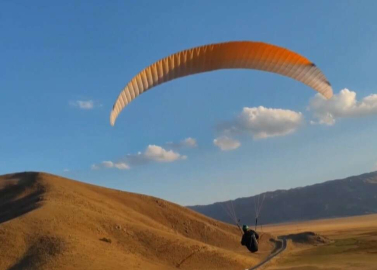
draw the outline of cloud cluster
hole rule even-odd
[[[318,94],[311,100],[308,109],[312,111],[313,115],[316,120],[311,122],[313,124],[334,125],[337,119],[342,118],[354,118],[372,115],[377,115],[377,94],[373,94],[368,96],[364,98],[359,102],[356,97],[356,92],[346,89],[342,89],[339,94],[335,94],[330,100],[327,100]]]
[[[241,113],[233,120],[219,126],[220,131],[226,134],[239,134],[246,133],[251,135],[255,139],[261,139],[278,136],[283,136],[294,132],[302,123],[304,119],[302,113],[289,110],[261,107],[244,107]]]
[[[241,143],[238,141],[229,137],[225,136],[221,136],[213,140],[214,145],[218,147],[223,151],[227,151],[234,150],[241,146]]]
[[[258,106],[260,107],[244,107],[237,117],[230,121],[220,124],[217,128],[221,135],[213,141],[214,145],[225,151],[233,150],[239,148],[241,143],[232,137],[246,134],[250,135],[255,139],[262,139],[279,136],[284,136],[294,132],[304,123],[304,118],[301,112],[296,111]],[[315,120],[310,122],[313,124],[334,125],[337,119],[342,118],[353,118],[373,115],[377,115],[377,94],[370,95],[358,101],[356,97],[356,93],[347,89],[343,89],[339,93],[334,95],[330,100],[326,100],[322,95],[318,94],[311,99],[308,108]]]
[[[154,145],[149,145],[144,152],[139,152],[136,154],[130,154],[119,160],[115,162],[111,161],[104,161],[99,164],[94,164],[90,167],[94,170],[103,169],[107,168],[112,169],[127,170],[134,166],[142,165],[151,162],[156,162],[167,163],[186,159],[187,157],[171,150],[166,150],[160,146]]]
[[[196,139],[189,137],[185,139],[177,143],[178,142],[170,142],[166,143],[166,147],[173,149],[191,148],[194,148],[198,146],[197,143]]]
[[[271,137],[279,136],[283,136],[294,132],[301,125],[303,121],[303,117],[301,113],[290,110],[267,108],[261,106],[256,108],[249,108],[245,107],[239,117],[237,122],[239,130],[250,133],[255,139],[261,139]]]
[[[244,107],[240,114],[232,120],[221,124],[218,127],[218,131],[223,135],[213,140],[214,144],[222,150],[227,151],[237,149],[242,144],[231,137],[244,134],[250,135],[255,139],[263,139],[271,137],[282,136],[295,132],[299,126],[303,123],[304,119],[302,113],[289,110],[263,107],[262,105],[258,107]]]

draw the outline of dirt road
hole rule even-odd
[[[281,253],[285,250],[287,246],[287,242],[285,238],[282,238],[278,240],[274,240],[275,242],[275,248],[271,254],[264,260],[251,268],[245,270],[253,270],[258,269],[262,266],[269,262],[272,259]]]

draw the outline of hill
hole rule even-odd
[[[231,201],[238,218],[243,222],[241,223],[254,224],[255,220],[255,205],[259,199],[265,197],[261,214],[258,221],[264,224],[320,219],[351,216],[377,213],[377,172],[373,172],[357,176],[350,177],[345,179],[328,181],[326,182],[304,187],[295,188],[287,190],[279,190],[245,198],[241,198]],[[212,218],[226,222],[232,223],[231,219],[223,208],[229,207],[230,201],[227,202],[220,202],[208,205],[189,206],[189,208]]]
[[[235,227],[206,217],[191,210],[158,198],[99,187],[44,173],[31,173],[6,174],[0,177],[0,270],[31,269],[180,269],[244,269],[253,265],[268,255],[273,248],[268,236],[262,239],[261,252],[257,254],[251,254],[239,245],[240,233]]]

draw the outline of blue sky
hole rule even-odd
[[[48,172],[98,185],[156,196],[182,204],[200,204],[252,195],[263,191],[307,185],[328,180],[371,171],[377,168],[377,112],[376,108],[377,80],[375,65],[377,58],[377,1],[236,1],[110,1],[66,1],[58,3],[53,1],[1,1],[0,6],[0,96],[2,103],[0,107],[0,174],[28,170]],[[119,117],[114,128],[109,125],[109,115],[113,104],[122,88],[142,69],[157,60],[175,52],[195,46],[232,40],[262,41],[291,49],[309,58],[322,70],[333,85],[335,99],[330,103],[323,103],[310,88],[291,79],[263,72],[247,70],[224,70],[180,79],[160,86],[143,95],[130,104]],[[240,144],[236,149],[223,151],[212,142],[220,136],[216,128],[221,122],[235,120],[245,108],[260,107],[301,112],[301,123],[289,134],[256,140],[249,132],[232,139]],[[144,153],[149,145],[154,145],[188,158],[179,158],[173,162],[143,162],[128,169],[106,168],[100,162],[121,160],[128,154]],[[169,149],[167,142],[179,143],[187,138],[193,138],[198,146]],[[344,106],[347,100],[355,103],[350,107]],[[330,113],[331,119],[323,118]]]

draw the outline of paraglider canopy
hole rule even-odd
[[[110,118],[111,125],[114,125],[119,113],[134,99],[139,95],[152,88],[158,85],[171,80],[190,75],[222,69],[253,69],[266,71],[290,77],[307,85],[320,93],[327,98],[331,98],[333,94],[331,86],[324,74],[310,61],[306,58],[296,53],[281,47],[260,42],[242,41],[229,42],[207,45],[193,48],[176,53],[162,59],[147,67],[134,77],[121,92],[113,107]]]

